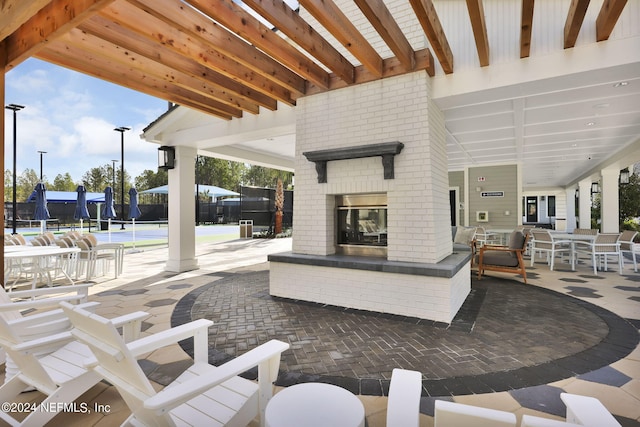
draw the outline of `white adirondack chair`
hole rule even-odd
[[[62,303],[63,308],[74,325],[72,333],[78,340],[88,345],[95,354],[96,360],[93,370],[116,387],[133,413],[122,425],[142,426],[167,426],[182,425],[205,426],[245,426],[258,416],[263,426],[265,406],[272,395],[273,385],[278,373],[281,353],[289,348],[289,344],[275,340],[270,341],[218,367],[208,364],[208,327],[213,323],[203,318],[126,344],[118,335],[112,322],[66,303]],[[156,392],[136,361],[136,357],[190,337],[194,338],[194,364],[162,391]],[[236,376],[258,365],[258,383]]]
[[[419,427],[420,401],[422,390],[422,375],[420,372],[393,368],[388,397],[386,427]]]
[[[88,296],[88,289],[94,284],[81,284],[70,286],[41,288],[30,290],[7,292],[0,286],[0,316],[9,322],[25,319],[21,312],[35,309],[41,312],[48,313],[43,317],[39,314],[29,315],[29,321],[32,326],[44,322],[43,328],[27,328],[23,322],[23,333],[20,338],[24,341],[47,336],[55,333],[70,329],[71,324],[59,307],[60,301],[67,301],[77,303],[86,303]],[[7,380],[17,372],[16,365],[8,358],[5,368],[5,380]],[[5,362],[5,352],[0,348],[0,363]],[[99,303],[93,303],[84,306],[88,308],[97,305]]]
[[[0,419],[12,426],[31,426],[40,427],[53,418],[62,408],[58,404],[70,404],[78,397],[101,380],[101,376],[84,366],[87,359],[94,358],[91,350],[85,345],[74,340],[70,331],[59,332],[40,338],[27,341],[21,339],[35,330],[39,332],[43,330],[53,332],[66,321],[55,313],[42,313],[35,323],[31,316],[9,322],[0,315],[0,344],[15,363],[19,371],[0,387],[0,402],[18,402],[17,397],[26,389],[35,389],[47,396],[41,403],[45,409],[29,411],[26,418],[20,419],[23,414],[0,411]],[[138,334],[142,321],[148,317],[149,313],[137,312],[114,319],[112,324],[122,326],[127,339],[135,339]]]

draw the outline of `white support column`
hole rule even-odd
[[[591,228],[591,186],[592,182],[589,178],[588,180],[579,181],[579,219],[578,228]]]
[[[601,172],[602,177],[601,200],[601,232],[606,233],[619,233],[619,169],[617,166],[614,168],[603,169]]]
[[[566,205],[566,231],[571,232],[577,227],[576,216],[575,201],[576,187],[570,187],[565,189]]]
[[[195,195],[194,191],[195,175],[195,160],[197,152],[195,148],[180,146],[176,146],[175,168],[168,171],[169,190],[168,217],[168,260],[164,270],[174,272],[182,272],[197,269],[198,265],[195,255]]]

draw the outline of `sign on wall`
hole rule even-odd
[[[481,197],[504,197],[504,191],[483,191],[485,192],[481,192]]]

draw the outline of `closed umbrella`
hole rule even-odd
[[[116,218],[116,214],[114,206],[113,191],[111,187],[107,186],[105,189],[105,205],[102,211],[102,217],[108,219],[108,226],[109,242],[111,242],[111,219]]]
[[[129,198],[130,202],[129,217],[132,221],[133,250],[130,252],[137,252],[135,246],[135,220],[141,216],[141,212],[138,206],[138,193],[136,189],[132,187],[129,191]]]
[[[79,185],[76,190],[77,194],[76,207],[75,206],[74,219],[76,220],[80,220],[80,233],[83,234],[83,220],[90,218],[88,211],[86,197],[86,189],[83,185]]]
[[[41,221],[41,233],[44,234],[44,227],[45,221],[49,219],[50,215],[47,206],[46,193],[46,189],[44,183],[38,183],[35,188],[36,197],[35,202],[36,202],[36,206],[33,219]]]

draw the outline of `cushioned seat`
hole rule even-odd
[[[480,280],[486,269],[488,270],[521,274],[526,284],[526,272],[523,258],[523,254],[526,248],[527,237],[520,231],[516,230],[511,233],[508,246],[485,245],[480,248],[478,258],[478,277]]]

